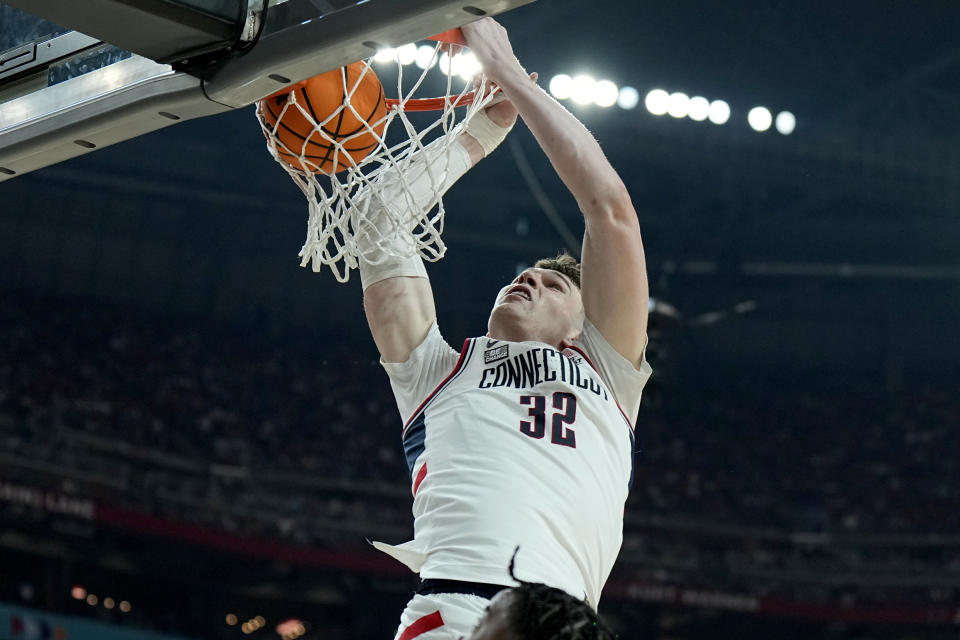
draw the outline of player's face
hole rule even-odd
[[[490,337],[514,340],[535,340],[555,345],[571,342],[583,329],[583,309],[580,291],[566,275],[550,269],[531,268],[526,270],[499,292],[489,320]]]
[[[474,630],[465,640],[511,640],[512,636],[510,632],[509,619],[509,610],[512,603],[513,591],[508,589],[499,593],[492,599],[483,616]]]

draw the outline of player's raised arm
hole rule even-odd
[[[431,286],[423,263],[419,256],[404,259],[388,257],[379,248],[371,247],[366,253],[372,260],[360,259],[360,272],[364,295],[364,308],[370,329],[382,358],[386,362],[404,362],[423,341],[436,318],[436,310]],[[516,109],[507,101],[501,101],[474,116],[451,149],[450,165],[443,187],[443,192],[468,170],[494,149],[510,130],[517,117]],[[442,161],[428,144],[404,174],[410,190],[416,197],[422,190],[425,202],[429,200],[429,166]],[[370,206],[366,214],[368,221],[377,226],[378,210],[387,207],[410,206],[409,199],[400,197],[400,180],[395,178],[396,190],[388,185]],[[385,175],[383,180],[390,181],[391,175]]]
[[[582,262],[582,295],[585,314],[613,347],[636,366],[641,362],[645,345],[649,293],[643,248],[638,219],[625,185],[607,160],[598,143],[581,122],[538,86],[530,81],[514,54],[505,29],[490,17],[462,27],[468,44],[483,66],[484,73],[502,88],[534,135],[560,177],[576,199],[585,219]]]

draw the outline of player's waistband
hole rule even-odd
[[[450,593],[476,595],[490,600],[500,591],[511,588],[503,585],[443,579],[424,579],[417,590],[417,594],[424,595]]]

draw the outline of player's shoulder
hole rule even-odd
[[[584,329],[574,342],[573,349],[584,356],[589,365],[600,373],[602,378],[609,384],[619,381],[629,385],[638,385],[642,388],[652,373],[652,368],[644,355],[639,365],[631,362],[614,348],[588,317],[584,319]]]

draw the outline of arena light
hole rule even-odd
[[[701,96],[695,96],[690,98],[688,108],[688,115],[692,120],[700,122],[706,120],[709,114],[710,102],[705,98]]]
[[[687,116],[689,112],[689,97],[684,92],[675,92],[669,95],[667,113],[674,118],[683,118]]]
[[[551,79],[549,85],[549,91],[557,100],[566,100],[571,96],[573,88],[573,80],[568,74],[558,74]]]
[[[291,618],[278,624],[275,629],[277,634],[280,635],[283,640],[294,640],[304,634],[306,630],[305,624],[296,618]]]
[[[459,59],[459,62],[460,67],[457,73],[463,80],[469,80],[479,73],[483,68],[473,52],[466,51],[455,57]]]
[[[594,100],[594,89],[596,82],[594,78],[587,74],[582,74],[574,77],[572,83],[571,98],[575,103],[583,105],[591,104]]]
[[[128,601],[124,600],[122,600],[119,604],[119,608],[121,612],[125,613],[129,613],[131,610],[131,605]]]
[[[76,585],[71,588],[71,597],[77,600],[84,600],[87,594],[86,589],[80,585]]]
[[[396,56],[396,49],[392,48],[387,48],[377,51],[373,58],[375,62],[384,63],[391,62],[395,60]]]
[[[639,92],[634,87],[626,86],[620,89],[617,102],[619,107],[626,110],[631,110],[635,108],[639,102]]]
[[[238,621],[238,617],[232,613],[228,613],[225,617],[225,621],[227,625],[231,626],[235,626]]]
[[[653,89],[645,96],[645,106],[651,114],[659,116],[667,114],[669,106],[669,94],[665,91],[661,89]]]
[[[264,626],[267,623],[263,617],[258,615],[248,620],[241,625],[241,629],[244,634],[250,634],[255,632]]]
[[[456,54],[452,56],[445,52],[440,55],[438,66],[443,73],[449,75],[457,75],[462,76],[466,67],[465,59],[462,54]]]
[[[460,53],[456,53],[450,60],[450,75],[464,76],[466,64],[465,66],[464,54]]]
[[[427,45],[422,45],[417,48],[414,63],[421,69],[425,69],[437,65],[437,58],[435,55],[435,48]]]
[[[88,594],[86,598],[87,605],[94,606],[98,603],[99,599],[97,595],[93,594]]]
[[[772,116],[769,110],[762,106],[758,106],[751,109],[748,113],[747,119],[751,128],[758,132],[762,132],[768,130],[772,123]]]
[[[404,65],[409,65],[415,62],[417,55],[417,45],[410,43],[399,47],[396,51],[398,61]]]
[[[111,610],[115,607],[115,603],[114,599],[110,597],[106,597],[103,601],[103,605],[105,609]]]
[[[778,132],[784,135],[789,135],[794,131],[796,124],[796,118],[790,111],[783,111],[778,113],[775,120],[775,126]]]
[[[610,80],[595,80],[591,75],[581,74],[574,77],[563,73],[553,76],[548,84],[548,92],[558,100],[570,99],[581,105],[594,104],[601,107],[609,107],[615,104],[625,110],[635,109],[640,101],[640,93],[632,86],[619,87]],[[686,117],[698,122],[708,121],[718,125],[726,124],[732,115],[731,106],[722,99],[711,100],[700,95],[690,96],[682,92],[671,93],[659,88],[654,88],[645,94],[643,101],[648,112],[656,116],[667,115],[680,119]],[[795,116],[788,111],[778,113],[775,119],[765,107],[756,107],[748,113],[748,121],[754,130],[765,131],[774,125],[781,134],[788,135],[794,131],[796,124]],[[441,67],[450,64],[441,59]]]
[[[718,125],[723,125],[729,120],[731,113],[729,105],[724,100],[715,100],[710,103],[708,114],[708,117],[711,122]]]
[[[617,103],[619,94],[619,90],[614,82],[607,80],[600,80],[594,85],[593,92],[593,102],[598,106],[606,108],[611,107]]]

